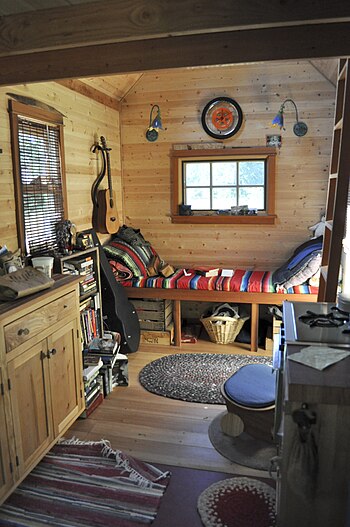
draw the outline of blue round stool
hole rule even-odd
[[[221,425],[224,433],[236,437],[244,432],[257,439],[272,443],[272,430],[274,422],[275,399],[276,389],[276,374],[271,366],[264,364],[249,364],[242,367],[238,370],[228,379],[224,383],[221,388],[221,392],[225,400],[228,413],[223,419]]]

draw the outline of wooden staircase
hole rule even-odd
[[[350,82],[349,59],[339,59],[339,65],[334,126],[327,199],[326,210],[326,218],[322,257],[320,283],[318,301],[325,302],[335,302],[338,290],[339,274],[343,250],[342,242],[344,237],[345,227],[347,220],[347,207],[349,190],[350,168]]]

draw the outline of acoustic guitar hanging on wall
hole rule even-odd
[[[93,152],[100,151],[102,156],[102,166],[99,174],[92,186],[93,216],[92,220],[93,226],[97,232],[104,233],[113,234],[117,232],[119,228],[119,220],[116,205],[115,193],[112,186],[112,182],[110,162],[110,157],[109,153],[111,149],[107,147],[106,139],[102,136],[100,138],[102,144],[96,143],[93,147]],[[105,175],[107,170],[108,184],[108,189],[98,189]]]

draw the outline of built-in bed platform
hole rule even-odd
[[[149,278],[141,277],[131,279],[123,282],[127,294],[130,299],[136,298],[149,299],[171,299],[174,304],[174,342],[176,346],[181,346],[181,301],[189,301],[240,304],[251,304],[251,351],[257,352],[258,346],[259,305],[282,305],[283,300],[317,302],[317,288],[306,285],[290,288],[285,292],[276,292],[272,282],[272,272],[257,271],[235,270],[233,277],[224,277],[220,276],[208,278],[196,275],[193,271],[187,276],[183,269],[179,269],[168,278],[158,277]]]

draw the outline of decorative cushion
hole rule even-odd
[[[293,276],[290,277],[285,283],[281,284],[285,289],[304,283],[311,279],[320,269],[322,256],[321,253],[317,253],[310,259],[304,267]]]
[[[290,259],[285,264],[275,271],[273,272],[272,279],[274,285],[286,288],[302,284],[306,282],[317,272],[320,266],[321,260],[320,256],[322,251],[322,235],[316,239],[309,240],[298,247]]]
[[[271,366],[263,364],[249,364],[243,366],[232,375],[224,384],[224,389],[225,393],[232,401],[249,408],[264,408],[275,404],[276,374]]]

